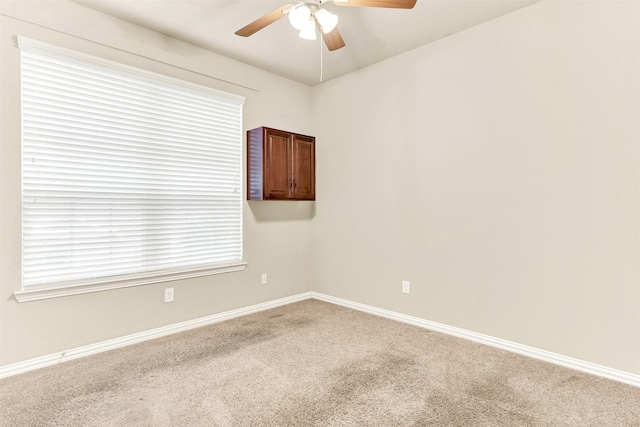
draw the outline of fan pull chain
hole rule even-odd
[[[323,42],[322,33],[320,38],[319,36],[320,41],[319,46],[320,44],[320,83],[324,82],[323,81]]]

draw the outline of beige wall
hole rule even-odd
[[[640,96],[640,9],[636,1],[545,1],[313,88],[314,131],[319,140],[317,155],[317,209],[314,226],[315,291],[455,326],[640,375],[639,188]],[[401,294],[402,279],[411,280],[411,295]]]
[[[244,129],[265,125],[308,134],[310,130],[310,88],[160,35],[88,10],[75,4],[62,1],[1,1],[0,6],[1,92],[0,157],[0,366],[154,328],[304,292],[311,291],[312,258],[310,254],[312,203],[244,203],[244,255],[249,267],[242,272],[25,303],[16,303],[12,293],[20,288],[20,181],[19,52],[12,37],[17,34],[74,49],[245,96]],[[163,303],[164,287],[175,287],[175,303]],[[260,286],[260,275],[263,271],[269,274],[269,285]],[[247,89],[209,76],[258,89]]]

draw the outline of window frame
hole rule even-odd
[[[63,282],[58,285],[54,283],[25,286],[23,282],[20,290],[13,293],[18,302],[30,301],[86,293],[186,279],[245,270],[248,263],[242,259],[237,261],[174,268],[134,273],[117,276],[109,276]],[[19,48],[25,48],[32,52],[47,54],[61,55],[135,75],[139,77],[209,94],[235,102],[241,106],[244,102],[244,97],[138,68],[134,67],[20,36],[16,36]],[[239,218],[240,222],[240,244],[243,248],[243,234],[244,182],[243,163],[241,159],[239,172],[240,180]],[[241,158],[243,150],[243,133],[241,128],[238,142]],[[24,180],[21,176],[21,188]],[[21,138],[21,149],[24,142]]]

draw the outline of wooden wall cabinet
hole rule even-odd
[[[266,127],[260,127],[255,129],[247,131],[247,200],[315,200],[315,138]]]

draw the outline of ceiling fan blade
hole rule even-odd
[[[396,8],[405,9],[412,9],[415,5],[417,0],[346,0],[348,1],[340,0],[335,0],[335,4],[341,6],[364,7]]]
[[[246,37],[250,36],[258,31],[275,22],[286,15],[286,11],[294,5],[292,4],[285,4],[279,8],[263,16],[252,22],[246,26],[235,32],[235,34],[241,36]]]
[[[341,48],[345,46],[345,43],[337,27],[328,34],[322,33],[323,39],[329,51],[333,51]]]

